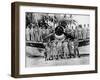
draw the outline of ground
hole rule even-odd
[[[91,47],[88,45],[86,46],[79,47],[79,51],[81,56],[80,58],[77,57],[76,58],[59,59],[59,60],[49,60],[49,61],[45,61],[45,58],[42,57],[30,57],[26,55],[26,67],[41,67],[41,66],[60,66],[60,65],[86,65],[86,64],[89,64],[89,58],[90,56],[89,56],[89,47]],[[30,48],[30,53],[32,50],[31,49],[33,49],[33,48]],[[29,49],[28,50],[29,50]],[[33,50],[34,51],[34,50]],[[27,52],[27,51],[26,51]],[[27,53],[26,54],[27,54]]]

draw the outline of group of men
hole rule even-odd
[[[44,52],[45,58],[46,61],[51,60],[65,59],[70,58],[80,57],[78,47],[78,43],[77,39],[67,39],[62,41],[58,40],[55,40],[46,44],[45,53]]]
[[[55,39],[50,41],[49,37],[46,42],[45,52],[44,53],[45,59],[46,61],[51,60],[65,59],[75,57],[80,57],[78,47],[78,43],[79,45],[78,40],[81,39],[86,39],[87,37],[86,27],[82,32],[82,28],[80,28],[80,29],[76,27],[75,29],[71,28],[73,29],[68,29],[68,27],[67,27],[64,29],[66,34],[65,33],[65,37],[67,33],[67,36],[68,34],[72,36],[74,38],[71,38],[67,37],[65,40],[61,41],[62,40],[57,40]],[[44,42],[45,37],[46,37],[52,33],[54,33],[54,30],[51,28],[46,28],[48,29],[40,27],[39,27],[33,24],[29,24],[31,25],[27,26],[26,31],[26,39],[27,41],[40,42]]]
[[[79,40],[84,40],[89,39],[90,35],[89,33],[90,33],[89,25],[88,23],[86,27],[86,24],[82,25],[84,26],[80,25],[76,26],[74,30],[73,25],[71,29],[67,28],[65,29],[65,33],[66,33],[78,39]]]
[[[46,61],[50,60],[54,60],[63,59],[75,57],[80,57],[78,47],[79,43],[78,42],[79,39],[87,40],[85,39],[89,38],[89,24],[86,25],[85,23],[82,27],[82,25],[78,25],[74,28],[73,26],[69,26],[72,28],[69,28],[67,24],[63,25],[62,24],[64,23],[60,24],[59,22],[53,23],[53,20],[49,21],[51,20],[40,20],[39,22],[32,24],[34,23],[29,23],[26,27],[26,32],[25,30],[26,36],[25,34],[26,40],[26,41],[39,42],[46,43],[45,48],[44,56]],[[52,37],[50,37],[49,34],[50,36],[53,32],[55,35],[55,28],[58,26],[62,26],[64,28],[64,32],[63,34],[65,35],[65,39],[62,41],[63,40],[58,40]],[[49,38],[47,37],[49,36]]]
[[[43,39],[48,35],[54,32],[55,31],[51,28],[47,28],[47,29],[40,27],[39,28],[36,26],[32,26],[32,25],[31,23],[31,27],[27,26],[26,31],[26,41],[40,42],[43,42]],[[78,38],[79,39],[87,40],[85,39],[89,38],[89,29],[84,26],[84,28],[78,28],[77,30],[77,26],[74,30],[73,28],[71,29],[66,28],[65,30],[65,34],[66,33]]]
[[[40,42],[44,42],[44,38],[51,33],[52,33],[53,30],[49,28],[46,29],[45,27],[39,27],[35,25],[35,27],[33,24],[29,24],[31,25],[27,26],[26,31],[26,41]]]

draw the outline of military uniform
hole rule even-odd
[[[33,26],[30,30],[31,40],[34,41],[34,29]]]
[[[67,57],[68,57],[69,54],[68,43],[69,42],[65,41],[63,43],[63,49],[65,59]]]
[[[29,41],[30,39],[30,28],[28,26],[26,29],[26,40]]]
[[[74,42],[74,46],[75,50],[74,48],[75,57],[76,56],[80,57],[78,47],[79,44],[77,39],[75,39]]]

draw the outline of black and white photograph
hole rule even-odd
[[[52,13],[34,12],[25,12],[25,49],[25,66],[28,67],[35,67],[52,66],[60,66],[67,65],[65,66],[74,65],[86,65],[90,64],[90,26],[90,15],[86,14],[77,14],[59,13]]]

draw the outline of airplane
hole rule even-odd
[[[46,36],[43,40],[45,42],[36,42],[30,41],[26,41],[26,45],[28,46],[40,48],[45,48],[45,45],[43,45],[47,43],[45,41],[46,39],[50,39],[50,41],[52,41],[56,39],[61,40],[67,38],[65,39],[69,38],[74,39],[74,37],[69,34],[68,34],[64,32],[64,28],[60,26],[58,26],[56,27],[54,32]],[[78,40],[79,44],[79,46],[83,46],[89,44],[89,38],[85,40],[81,39]]]

